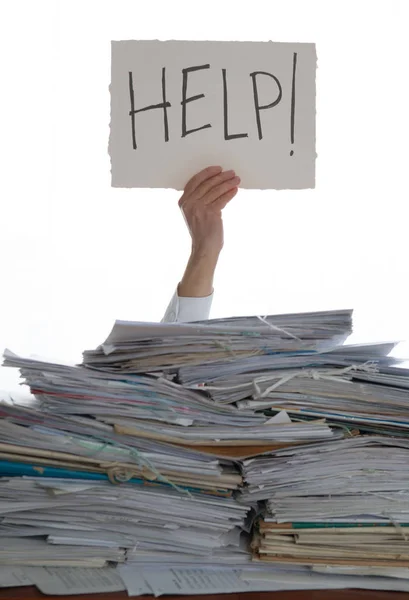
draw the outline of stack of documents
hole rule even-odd
[[[273,502],[283,502],[289,509],[292,501],[299,503],[299,508],[308,496],[322,496],[331,504],[339,494],[361,494],[376,501],[376,494],[386,492],[386,497],[399,491],[403,499],[409,490],[409,438],[365,435],[358,435],[340,440],[295,446],[275,451],[266,455],[242,461],[243,474],[246,485],[240,496],[248,501],[267,500]],[[294,520],[294,514],[282,514],[277,507],[276,515],[279,522]],[[300,520],[300,507],[295,520]],[[351,505],[346,508],[351,511]],[[341,515],[326,515],[335,517]]]
[[[66,543],[55,541],[50,537],[48,543],[42,538],[32,537],[26,534],[10,531],[10,535],[0,535],[0,566],[48,566],[61,567],[65,566],[99,568],[106,566],[112,562],[119,564],[125,562],[125,550],[113,547],[94,547],[85,542],[79,541],[75,544],[68,539]],[[57,546],[53,544],[63,544]]]
[[[91,557],[98,563],[127,561],[143,565],[162,564],[242,564],[249,561],[248,535],[252,519],[251,506],[233,496],[243,485],[239,459],[289,445],[343,438],[340,428],[331,428],[322,420],[294,423],[283,413],[266,416],[263,412],[216,402],[205,389],[191,389],[178,381],[178,369],[186,365],[224,363],[228,365],[255,356],[274,356],[278,353],[312,353],[331,348],[351,331],[351,310],[325,313],[230,319],[191,324],[147,324],[117,323],[107,341],[94,352],[84,352],[84,364],[80,366],[18,356],[7,350],[4,355],[5,365],[19,368],[25,382],[36,399],[31,406],[0,404],[0,492],[2,515],[0,535],[16,541],[8,559],[0,554],[0,564],[58,564],[65,560],[72,566],[72,547],[77,548],[79,565]],[[21,552],[22,538],[33,542],[32,551]],[[59,545],[59,556],[51,552],[50,545]]]
[[[367,372],[370,363],[374,362],[387,366],[400,362],[387,356],[397,344],[393,342],[389,343],[349,345],[332,348],[327,345],[316,351],[301,350],[290,352],[275,352],[264,354],[259,353],[244,359],[238,358],[233,361],[218,363],[188,366],[178,369],[178,380],[186,386],[202,384],[209,386],[214,382],[222,383],[227,388],[225,397],[219,396],[217,386],[212,394],[218,401],[231,402],[239,400],[244,395],[230,396],[231,392],[226,384],[231,379],[235,380],[238,375],[247,375],[247,379],[243,377],[243,382],[261,375],[270,373],[277,374],[277,371],[290,369],[294,371],[321,366],[346,367],[353,365],[365,365]],[[224,393],[222,388],[219,393]]]
[[[356,428],[368,432],[388,434],[409,434],[409,369],[395,365],[401,361],[389,355],[396,343],[385,344],[366,344],[347,346],[331,351],[306,355],[300,354],[289,356],[280,355],[263,357],[263,362],[254,358],[234,363],[221,368],[218,372],[210,371],[208,366],[180,370],[180,378],[190,390],[204,389],[218,405],[228,406],[232,404],[242,410],[274,415],[277,411],[284,410],[296,419],[307,420],[326,419],[327,423]]]
[[[258,559],[262,561],[308,565],[337,565],[399,567],[407,568],[409,564],[409,523],[397,525],[366,521],[336,522],[303,522],[285,523],[281,525],[260,520],[259,533],[255,534],[252,544]],[[350,501],[354,502],[355,498],[351,496]]]
[[[30,406],[0,403],[0,538],[8,553],[0,552],[0,564],[10,568],[101,567],[115,564],[131,593],[176,593],[183,581],[214,581],[216,590],[234,581],[234,589],[302,589],[308,587],[343,587],[343,581],[375,588],[369,568],[382,566],[386,589],[388,578],[405,579],[409,560],[409,369],[401,368],[389,355],[395,344],[342,345],[352,330],[351,310],[288,315],[223,319],[187,324],[165,324],[117,322],[107,340],[95,350],[84,352],[82,366],[22,357],[5,350],[4,365],[18,368],[36,400]],[[162,572],[162,582],[153,584],[149,574]],[[327,567],[357,570],[323,573]]]
[[[90,417],[60,417],[44,412],[38,407],[25,407],[0,404],[0,459],[1,473],[7,475],[35,475],[32,464],[41,467],[41,473],[53,477],[83,478],[114,483],[130,481],[136,485],[147,483],[164,487],[179,488],[186,491],[199,489],[207,493],[228,496],[242,484],[242,478],[237,466],[231,461],[181,447],[117,434],[112,427],[101,428],[101,424]]]
[[[10,565],[39,565],[102,566],[107,562],[123,562],[126,556],[134,561],[139,554],[143,559],[155,552],[159,563],[171,554],[173,561],[185,555],[200,562],[205,556],[208,561],[215,552],[214,562],[222,563],[224,556],[228,557],[230,549],[236,554],[241,554],[241,533],[249,507],[232,498],[220,498],[197,493],[184,494],[173,489],[169,490],[123,484],[114,486],[108,482],[38,477],[2,477],[0,481],[0,504],[2,519],[0,526],[0,546],[8,551],[0,551],[0,563]]]
[[[307,565],[327,564],[403,566],[409,567],[409,439],[378,436],[357,436],[338,441],[307,445],[277,451],[270,455],[243,461],[244,477],[247,485],[242,496],[243,501],[251,502],[263,500],[261,517],[254,533],[252,547],[257,558],[264,561],[292,562]]]
[[[337,433],[321,420],[308,423],[283,423],[278,419],[269,417],[252,409],[240,409],[236,406],[218,404],[202,390],[192,390],[161,377],[133,374],[125,377],[89,369],[85,367],[65,366],[33,359],[21,358],[6,350],[4,365],[19,367],[26,383],[38,400],[42,416],[50,427],[93,436],[99,439],[124,442],[142,450],[162,449],[167,453],[185,454],[189,450],[191,457],[201,456],[205,453],[218,454],[220,448],[234,448],[233,456],[237,457],[236,447],[284,444],[333,438]],[[229,457],[229,452],[223,451],[223,455]]]
[[[162,372],[176,373],[179,368],[187,366],[219,364],[235,362],[250,357],[292,352],[313,352],[330,348],[344,341],[352,330],[352,310],[347,310],[258,317],[242,317],[223,319],[215,319],[201,322],[164,324],[117,321],[105,342],[95,350],[85,351],[83,355],[83,363],[88,366],[112,372],[131,373]]]

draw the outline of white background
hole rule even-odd
[[[189,237],[177,206],[178,194],[172,191],[110,189],[110,164],[107,149],[109,125],[110,40],[115,39],[267,40],[316,43],[318,56],[317,87],[317,190],[299,191],[241,191],[225,212],[225,246],[216,277],[212,317],[355,307],[355,339],[409,339],[408,288],[409,284],[408,163],[408,4],[406,0],[278,1],[227,1],[53,0],[1,1],[0,29],[1,70],[0,119],[1,169],[0,183],[1,223],[0,345],[15,351],[78,360],[83,349],[94,347],[105,339],[115,319],[160,320],[188,259]],[[17,384],[17,373],[1,369],[0,388],[13,391]]]

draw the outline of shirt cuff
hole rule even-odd
[[[213,298],[213,292],[211,295],[204,297],[178,297],[177,289],[169,304],[165,314],[161,322],[165,323],[201,321],[209,319]]]

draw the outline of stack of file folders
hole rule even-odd
[[[269,455],[243,461],[244,478],[247,483],[241,499],[248,502],[262,501],[252,541],[252,549],[259,560],[285,562],[308,565],[329,565],[409,567],[409,438],[369,435],[363,435],[332,442],[300,446],[277,451]]]
[[[409,415],[409,372],[389,356],[395,344],[345,345],[352,328],[352,311],[343,311],[222,319],[186,324],[137,323],[118,321],[106,341],[98,349],[84,352],[81,366],[21,357],[6,349],[3,364],[17,368],[36,399],[28,406],[0,403],[0,535],[10,551],[0,554],[0,565],[101,566],[110,564],[163,565],[221,565],[235,567],[252,561],[268,569],[292,563],[312,570],[330,565],[334,568],[409,567]]]

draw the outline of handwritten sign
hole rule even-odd
[[[292,189],[313,188],[315,184],[315,86],[316,56],[315,45],[307,43],[152,41],[113,41],[112,47],[111,116],[109,148],[113,187],[154,187],[182,189],[191,176],[206,166],[219,165],[226,169],[234,168],[241,178],[241,187],[256,189]]]

